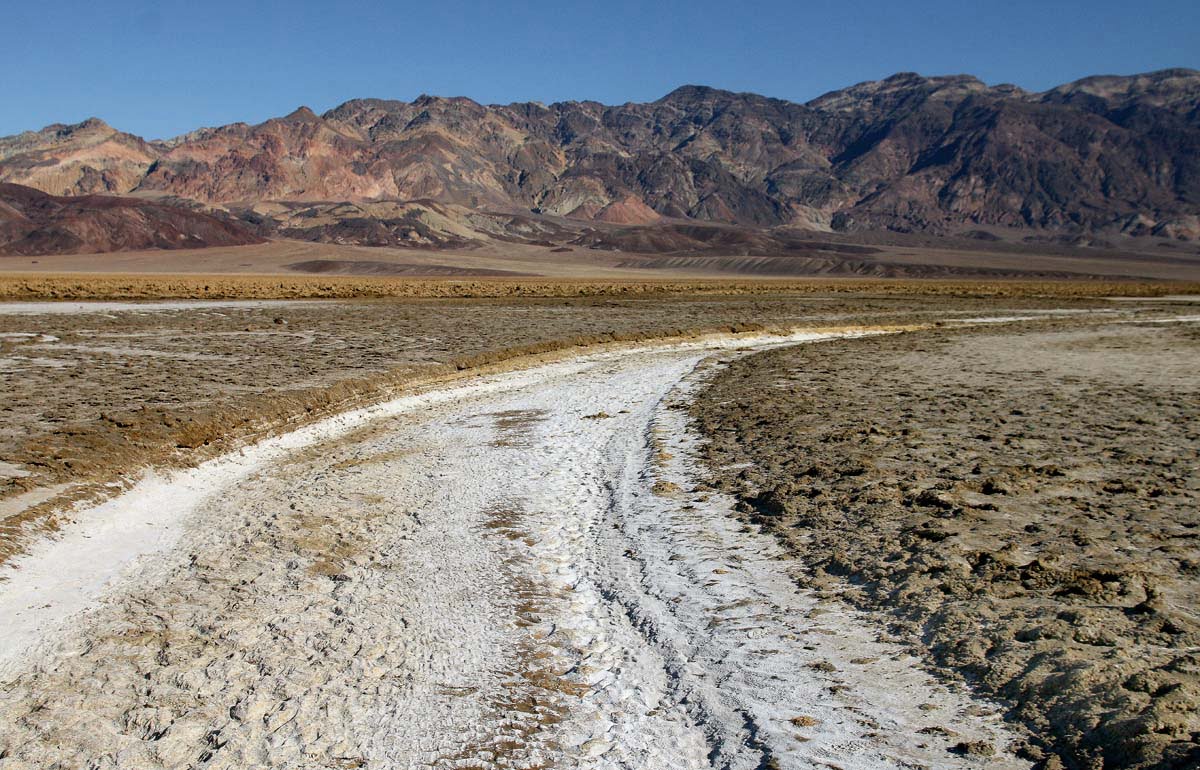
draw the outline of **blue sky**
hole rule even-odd
[[[122,129],[151,138],[169,137],[200,126],[262,121],[305,104],[320,112],[356,96],[411,99],[422,93],[469,96],[483,103],[593,99],[608,103],[652,100],[687,82],[805,101],[833,89],[905,70],[931,74],[971,73],[990,83],[1010,82],[1036,91],[1090,74],[1125,74],[1177,66],[1200,68],[1200,0],[1099,0],[980,2],[937,0],[913,4],[890,0],[729,0],[487,3],[476,0],[423,0],[419,2],[232,2],[220,1],[9,3],[4,10],[6,69],[0,135],[97,116]]]

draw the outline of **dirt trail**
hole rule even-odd
[[[774,539],[743,528],[729,515],[732,499],[690,491],[695,468],[682,405],[720,342],[600,354],[503,375],[379,409],[197,470],[117,498],[89,535],[112,564],[56,561],[56,548],[80,547],[71,534],[20,560],[0,588],[0,606],[23,633],[3,640],[4,682],[0,694],[0,755],[5,767],[398,767],[768,768],[773,767],[1021,767],[1004,749],[1009,739],[995,709],[933,681],[900,646],[880,638],[864,619],[796,587]],[[81,597],[84,608],[64,622],[52,605]],[[52,581],[23,581],[48,564],[60,566]]]

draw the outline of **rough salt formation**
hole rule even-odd
[[[313,768],[587,767],[610,768],[916,767],[1023,767],[1005,750],[1009,737],[993,707],[932,681],[899,646],[882,640],[864,618],[797,588],[777,544],[730,518],[731,498],[691,492],[692,448],[677,386],[710,351],[700,347],[579,359],[499,377],[292,453],[160,515],[182,517],[186,530],[172,549],[146,552],[96,606],[28,652],[0,691],[0,758],[6,768],[284,767]],[[77,563],[57,577],[66,585],[89,564]]]
[[[707,437],[706,456],[719,486],[741,496],[744,516],[770,531],[811,570],[810,581],[888,619],[936,661],[1010,704],[1010,716],[1028,725],[1041,744],[1025,752],[1048,768],[1180,768],[1200,765],[1200,656],[1199,518],[1200,402],[1195,366],[1200,354],[1197,315],[1183,322],[1036,325],[1021,329],[940,330],[892,338],[832,342],[771,352],[734,362],[700,398],[692,414]]]
[[[387,388],[423,376],[501,361],[520,352],[531,353],[622,338],[669,335],[682,330],[885,323],[956,313],[976,314],[979,302],[964,298],[907,298],[781,297],[502,299],[476,302],[380,300],[325,302],[0,303],[0,371],[8,378],[0,412],[0,524],[0,560],[19,549],[19,541],[41,513],[25,515],[26,504],[12,499],[50,485],[105,481],[148,464],[179,461],[180,447],[201,451],[337,408],[347,400],[377,400],[387,396]],[[1012,300],[1005,306],[1044,307],[1048,300]],[[233,283],[239,292],[257,284]],[[275,280],[262,278],[269,291]]]

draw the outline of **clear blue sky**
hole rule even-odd
[[[1200,0],[1018,0],[1000,1],[796,0],[630,0],[491,3],[474,0],[422,0],[418,2],[163,0],[159,2],[12,2],[4,6],[6,73],[0,112],[0,135],[96,115],[121,129],[152,138],[172,136],[199,126],[265,120],[305,104],[320,112],[356,96],[411,99],[422,93],[469,96],[484,103],[593,99],[608,103],[652,100],[687,82],[805,101],[833,89],[907,70],[930,74],[971,73],[990,83],[1010,82],[1036,91],[1090,74],[1126,74],[1175,66],[1200,68]]]

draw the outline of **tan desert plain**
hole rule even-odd
[[[811,257],[644,253],[492,241],[466,249],[371,247],[275,239],[239,247],[0,257],[0,768],[1200,768],[1200,255],[1133,237],[1090,249],[886,237],[848,259],[844,241],[826,233]]]

